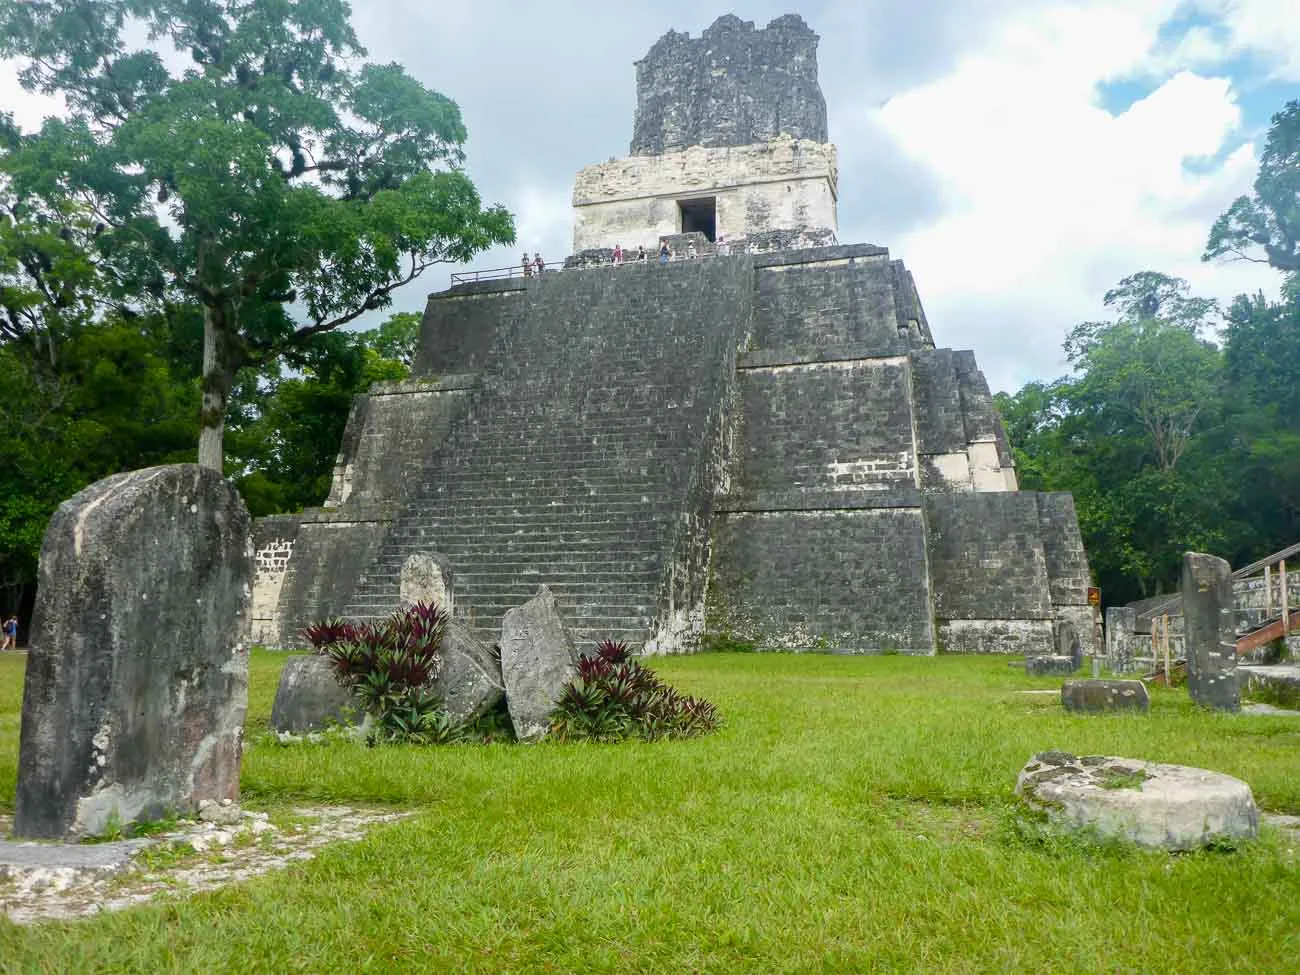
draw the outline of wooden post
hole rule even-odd
[[[1286,560],[1281,560],[1279,564],[1279,573],[1281,588],[1281,593],[1282,631],[1284,636],[1289,633],[1289,614],[1290,616],[1288,585],[1286,564]]]
[[[1169,617],[1167,614],[1162,617],[1162,638],[1165,674],[1165,683],[1166,687],[1170,687],[1172,683],[1170,670],[1171,666],[1170,653],[1169,624]]]
[[[1264,568],[1265,605],[1264,620],[1269,620],[1272,616],[1272,594],[1271,587],[1272,583],[1271,572],[1271,566],[1267,565]]]

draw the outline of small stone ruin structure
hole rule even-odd
[[[173,465],[120,474],[95,483],[61,505],[52,518],[43,543],[23,701],[14,833],[23,838],[73,838],[104,833],[112,824],[196,811],[201,802],[237,801],[248,678],[248,613],[252,580],[251,521],[237,490],[217,472],[193,465]]]
[[[322,509],[262,520],[257,527],[256,640],[275,646],[295,645],[302,625],[332,615],[379,617],[399,605],[404,567],[413,554],[441,552],[454,572],[455,615],[492,644],[506,614],[546,584],[580,651],[605,638],[622,639],[656,653],[693,650],[706,627],[764,647],[852,652],[990,652],[1051,654],[1056,624],[1071,623],[1085,651],[1095,653],[1099,631],[1087,598],[1089,571],[1070,495],[1019,492],[1007,436],[973,352],[937,346],[910,272],[882,246],[837,242],[835,147],[826,141],[825,104],[816,81],[816,34],[792,15],[761,28],[724,16],[697,39],[670,33],[637,65],[638,103],[631,156],[584,169],[574,185],[574,255],[563,272],[458,284],[429,298],[411,377],[357,398],[340,451],[332,493]],[[615,243],[629,256],[641,244],[651,259],[610,264]],[[663,237],[679,258],[662,265],[654,256]]]

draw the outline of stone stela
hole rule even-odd
[[[333,492],[323,509],[262,520],[255,529],[260,562],[254,638],[273,645],[292,645],[302,624],[332,615],[384,616],[399,604],[408,558],[437,551],[454,571],[455,615],[487,643],[499,642],[504,616],[545,586],[579,649],[617,638],[654,653],[690,651],[706,628],[764,647],[853,652],[996,652],[1050,655],[1062,624],[1072,626],[1083,652],[1096,653],[1098,636],[1087,562],[1070,496],[1019,491],[1006,433],[973,352],[937,346],[911,273],[882,246],[838,244],[836,148],[827,141],[826,108],[817,80],[817,34],[797,16],[780,17],[762,29],[728,15],[695,38],[670,32],[637,64],[637,106],[630,156],[582,169],[574,187],[574,253],[565,274],[464,283],[430,296],[410,380],[377,387],[356,401],[340,450]],[[608,266],[616,243],[627,256],[643,245],[650,260]],[[712,260],[656,260],[661,239],[681,258],[693,251]]]

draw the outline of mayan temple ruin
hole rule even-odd
[[[329,615],[385,615],[403,599],[403,569],[412,557],[439,553],[452,572],[456,614],[494,643],[503,615],[547,584],[580,645],[621,637],[653,653],[690,651],[707,630],[766,647],[858,653],[1050,653],[1060,624],[1072,624],[1089,650],[1096,646],[1096,613],[1088,604],[1089,571],[1070,495],[1020,492],[1002,422],[972,352],[937,347],[910,272],[882,246],[838,243],[836,148],[827,141],[826,107],[817,79],[817,35],[796,15],[761,28],[727,15],[696,38],[670,31],[636,65],[638,99],[630,156],[582,169],[575,181],[573,254],[561,269],[461,283],[429,297],[411,378],[357,398],[340,451],[331,495],[322,509],[262,519],[256,529],[255,639],[272,646],[297,645],[301,626]],[[674,258],[660,263],[661,242]]]

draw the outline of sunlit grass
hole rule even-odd
[[[288,749],[257,738],[268,718],[282,657],[260,652],[253,658],[244,802],[283,815],[302,801],[403,806],[419,814],[286,871],[214,893],[85,921],[18,929],[0,921],[0,968],[39,971],[753,971],[1291,972],[1300,968],[1300,870],[1277,833],[1242,851],[1174,857],[1028,839],[1016,827],[1012,790],[1018,770],[1034,751],[1050,748],[1193,764],[1244,777],[1267,810],[1300,813],[1300,718],[1212,715],[1191,708],[1184,691],[1154,689],[1151,715],[1080,717],[1064,714],[1056,698],[1016,693],[1054,683],[1030,678],[999,659],[722,655],[654,661],[670,684],[718,702],[727,723],[721,732],[699,740],[652,744],[364,748],[339,742]],[[0,658],[0,807],[11,808],[17,755],[18,661]]]

